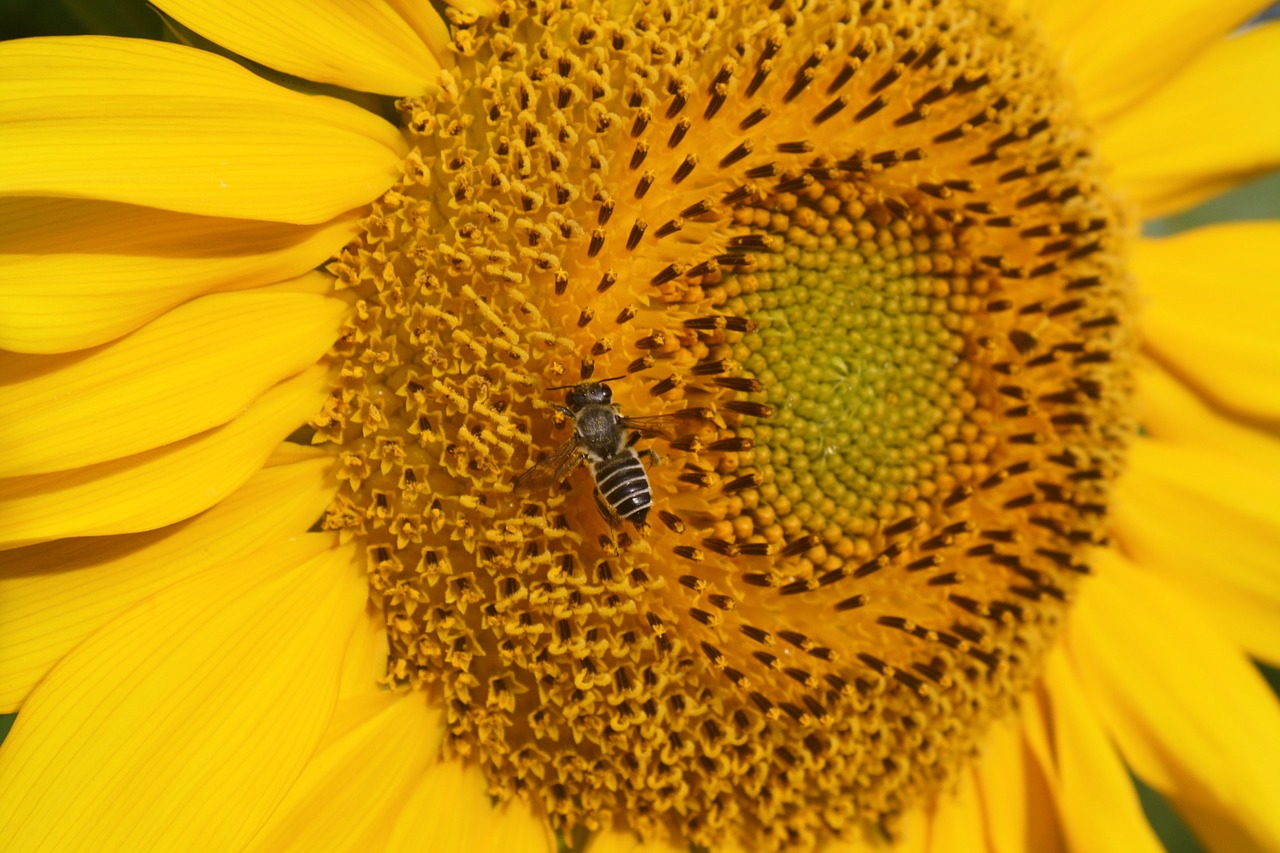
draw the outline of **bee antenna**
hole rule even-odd
[[[549,387],[545,390],[549,391],[560,390],[571,388],[584,384],[602,384],[618,380],[619,379],[626,378],[626,374],[598,380],[585,380],[581,382]]]

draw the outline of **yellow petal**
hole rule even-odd
[[[1025,782],[1027,786],[1027,810],[1026,821],[1029,832],[1025,850],[1050,853],[1067,850],[1067,837],[1059,807],[1060,783],[1050,732],[1048,695],[1043,689],[1037,689],[1027,694],[1020,706],[1018,717],[1021,729],[1024,749]]]
[[[151,530],[188,518],[220,501],[257,472],[282,439],[319,410],[327,393],[328,371],[318,366],[262,394],[249,410],[226,425],[156,450],[71,471],[0,480],[0,550],[71,536],[91,536]]]
[[[446,4],[467,14],[479,17],[495,14],[500,7],[497,0],[443,0]]]
[[[1129,460],[1129,469],[1118,485],[1115,501],[1114,527],[1118,544],[1134,563],[1183,586],[1222,630],[1255,654],[1280,663],[1280,571],[1276,571],[1280,547],[1280,487],[1274,474],[1280,467],[1265,467],[1256,456],[1145,438],[1134,443]],[[1272,454],[1280,456],[1279,440]]]
[[[447,67],[452,65],[451,51],[452,47],[452,40],[444,20],[430,4],[419,3],[414,0],[386,0],[386,4],[396,12],[419,36],[431,54]]]
[[[397,130],[378,117],[339,99],[299,94],[267,82],[229,60],[185,46],[149,41],[86,36],[82,37],[22,39],[0,42],[0,195],[103,199],[198,214],[301,223],[322,223],[378,197],[396,178],[406,145]]]
[[[33,688],[65,654],[100,627],[147,596],[213,566],[243,558],[273,541],[303,533],[321,514],[330,497],[330,460],[322,458],[262,470],[223,502],[192,519],[160,530],[114,537],[78,538],[27,547],[5,554],[0,576],[0,687],[0,712],[15,712]],[[307,539],[322,549],[325,540],[318,536]]]
[[[274,0],[269,5],[246,0],[222,0],[214,4],[192,0],[157,0],[156,6],[183,25],[242,56],[297,77],[356,90],[393,95],[423,94],[435,81],[441,63],[419,33],[391,5],[377,0]],[[436,13],[424,2],[417,20]],[[445,31],[444,22],[436,16],[438,30]]]
[[[1280,424],[1280,287],[1280,222],[1244,222],[1203,227],[1174,237],[1138,241],[1134,250],[1131,267],[1141,284],[1146,299],[1141,317],[1146,349],[1163,364],[1193,386],[1202,396],[1244,416]]]
[[[1008,0],[1011,10],[1024,16],[1033,27],[1037,29],[1052,50],[1066,58],[1078,47],[1079,33],[1097,7],[1099,0]]]
[[[354,631],[347,647],[340,688],[340,698],[344,698],[380,693],[385,689],[379,682],[386,676],[389,647],[385,619],[381,609],[369,602],[365,611],[366,618]]]
[[[527,803],[520,800],[514,800],[495,806],[492,811],[491,825],[487,829],[480,847],[496,853],[518,850],[533,853],[555,853],[558,849],[558,844],[546,818]]]
[[[984,853],[988,850],[982,811],[973,772],[961,772],[956,791],[941,794],[936,805],[930,828],[928,850],[932,853]]]
[[[427,769],[394,825],[386,847],[386,851],[474,851],[478,853],[553,853],[557,846],[546,820],[536,815],[528,804],[520,800],[497,806],[491,803],[483,774],[476,766],[469,766],[458,760],[439,761]]]
[[[1280,165],[1280,110],[1273,108],[1276,57],[1280,54],[1280,26],[1272,24],[1217,42],[1175,79],[1148,98],[1120,114],[1102,130],[1099,139],[1100,153],[1114,169],[1114,185],[1140,205],[1142,217],[1160,216],[1185,208],[1233,184]]]
[[[322,458],[332,458],[332,451],[322,447],[295,444],[287,441],[278,446],[264,464],[264,467],[273,467],[279,465],[289,465]]]
[[[425,771],[392,828],[386,850],[413,853],[426,850],[486,851],[482,843],[487,837],[485,830],[492,817],[492,809],[487,794],[487,786],[479,768],[467,767],[459,760],[450,760],[436,763]]]
[[[62,362],[58,368],[0,385],[0,410],[7,414],[0,426],[0,442],[7,450],[0,462],[0,477],[40,474],[82,467],[151,450],[228,422],[246,409],[266,389],[316,363],[338,336],[340,319],[347,307],[343,300],[303,294],[249,292],[207,295],[179,306],[121,340],[73,357],[26,356],[13,358],[0,373],[1,382],[11,370],[21,375],[25,367]]]
[[[1138,572],[1111,548],[1094,556],[1098,575],[1084,587],[1069,624],[1068,647],[1078,680],[1130,767],[1170,801],[1212,850],[1271,850],[1280,835],[1280,810],[1276,810],[1276,792],[1280,790],[1280,705],[1255,668],[1201,613],[1195,604],[1157,576]]]
[[[327,733],[318,751],[247,849],[272,853],[276,851],[365,850],[381,849],[391,823],[438,749],[445,730],[439,711],[429,709],[427,698],[421,691],[396,694],[385,692],[354,701],[340,702],[333,715],[342,735],[331,739]],[[358,715],[355,720],[343,719],[350,704]]]
[[[160,592],[104,627],[63,660],[35,691],[0,751],[0,850],[240,850],[277,805],[313,753],[335,703],[344,647],[367,595],[367,584],[345,549],[326,552],[305,562],[255,559],[216,568]]]
[[[924,808],[917,806],[906,811],[893,827],[891,841],[889,848],[893,853],[926,853],[930,839],[931,814],[927,814]]]
[[[1066,74],[1079,92],[1082,109],[1093,122],[1105,122],[1171,79],[1210,46],[1218,42],[1267,5],[1265,0],[1220,0],[1208,4],[1202,0],[1164,0],[1155,4],[1146,0],[1117,0],[1096,4],[1077,30],[1065,54]]]
[[[982,753],[975,767],[978,794],[988,830],[988,838],[992,853],[1021,853],[1032,848],[1027,846],[1028,824],[1028,799],[1033,792],[1025,779],[1027,772],[1021,733],[1012,721],[997,721],[982,738]]]
[[[39,198],[0,198],[0,348],[21,352],[50,353],[82,349],[116,339],[184,301],[217,290],[246,289],[297,276],[321,264],[352,236],[358,218],[352,211],[322,225],[304,226],[190,215],[110,202]]]
[[[1214,450],[1241,458],[1254,459],[1260,469],[1280,470],[1280,444],[1271,432],[1248,426],[1213,409],[1183,383],[1151,360],[1145,358],[1140,364],[1138,390],[1139,413],[1144,429],[1150,436],[1168,443]]]
[[[1096,714],[1087,704],[1062,652],[1058,649],[1047,659],[1042,683],[1052,709],[1051,726],[1058,783],[1058,804],[1071,850],[1125,853],[1161,853],[1163,848],[1146,819],[1127,771]]]

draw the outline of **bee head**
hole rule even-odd
[[[547,389],[552,391],[557,390],[569,389],[566,398],[566,405],[575,412],[583,406],[592,405],[609,405],[612,401],[612,393],[606,383],[623,378],[622,376],[615,376],[604,379],[589,381],[585,381],[572,385],[555,386]]]
[[[612,393],[608,386],[599,382],[585,382],[572,386],[566,396],[566,404],[570,409],[577,410],[588,405],[609,405],[612,401]]]

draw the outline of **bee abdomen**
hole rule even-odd
[[[652,503],[652,495],[646,471],[635,450],[626,451],[595,466],[594,472],[598,490],[605,502],[617,516],[638,526],[644,523]]]

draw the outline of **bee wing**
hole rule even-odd
[[[636,432],[645,437],[660,437],[669,441],[674,439],[682,432],[689,429],[690,423],[688,419],[677,415],[656,415],[657,416],[625,417],[621,418],[623,425],[629,430]]]
[[[513,482],[513,489],[538,490],[557,484],[562,481],[579,459],[578,454],[578,442],[574,439],[570,439],[558,447],[550,456],[536,463],[517,477]]]

